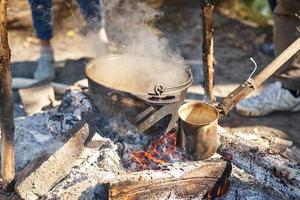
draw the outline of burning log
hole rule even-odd
[[[157,169],[159,166],[168,162],[182,161],[186,161],[186,160],[182,154],[176,147],[176,135],[177,135],[175,130],[170,131],[159,138],[153,141],[145,150],[141,151],[136,151],[132,152],[131,157],[133,158],[129,161],[135,163],[134,168],[131,170],[136,171],[152,169]]]
[[[8,184],[12,182],[15,176],[14,163],[14,128],[13,109],[12,88],[12,84],[10,68],[10,62],[11,52],[8,44],[7,25],[7,0],[2,0],[0,3],[0,65],[0,118],[1,130],[2,148],[2,152],[1,156],[2,160],[2,170],[3,186],[7,187]]]
[[[221,159],[193,162],[174,163],[160,166],[160,170],[150,170],[128,174],[120,177],[108,183],[109,197],[110,200],[118,200],[125,199],[129,200],[140,199],[146,200],[163,199],[171,199],[183,197],[188,198],[196,197],[201,200],[210,190],[222,175],[226,168],[227,162]]]
[[[69,130],[65,135],[73,136],[65,142],[55,153],[50,156],[46,154],[38,159],[28,164],[21,172],[18,176],[17,182],[15,186],[15,189],[20,196],[24,199],[37,199],[42,196],[46,194],[60,181],[64,178],[77,163],[78,158],[81,154],[84,149],[84,143],[89,135],[89,128],[88,124],[84,123],[84,126],[82,123],[76,125],[73,129]]]

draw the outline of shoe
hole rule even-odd
[[[108,44],[109,42],[106,32],[106,31],[103,27],[101,28],[100,29],[98,33],[99,38],[103,43]]]
[[[260,47],[260,51],[264,54],[271,57],[275,57],[274,44],[272,43],[263,43]]]
[[[239,114],[245,116],[264,116],[274,111],[289,111],[293,112],[300,111],[300,97],[295,97],[291,94],[289,90],[282,88],[281,82],[276,82],[271,84],[264,89],[260,95],[246,99],[242,101],[236,105],[236,109]]]
[[[50,80],[50,81],[54,79],[55,77],[54,59],[53,53],[52,52],[48,52],[46,53],[42,53],[38,61],[37,69],[35,70],[34,75],[34,79],[41,81],[44,80]]]

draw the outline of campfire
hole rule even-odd
[[[122,54],[99,57],[87,65],[84,72],[88,82],[87,88],[71,88],[63,95],[59,106],[33,116],[16,120],[16,156],[18,175],[13,189],[23,199],[60,199],[141,200],[172,199],[214,199],[227,196],[230,200],[249,196],[253,199],[259,195],[265,198],[279,198],[299,199],[300,168],[295,149],[291,143],[277,138],[264,138],[255,133],[248,137],[224,131],[218,124],[219,113],[227,114],[239,100],[254,89],[254,80],[250,77],[217,107],[203,102],[212,112],[197,110],[192,117],[189,111],[184,118],[180,117],[178,122],[178,112],[185,99],[187,91],[193,80],[191,71],[182,60],[165,52],[157,53],[155,42],[145,47],[154,49],[154,57],[143,55],[140,48]],[[208,93],[213,101],[212,85],[213,59],[211,54],[204,55],[208,65],[207,77],[211,77],[206,84]],[[13,167],[12,156],[3,153],[6,161],[6,181],[13,177]],[[209,32],[205,42],[207,53],[212,51],[212,36]],[[8,147],[2,148],[12,155],[13,137],[3,138],[10,141]],[[135,49],[131,45],[140,45],[140,41],[145,41],[144,35],[135,34],[137,37],[143,35],[138,42],[129,41],[129,47]],[[133,25],[128,32],[144,28]],[[200,128],[204,130],[206,137],[200,138]],[[260,76],[258,85],[263,82],[267,76]],[[283,150],[279,152],[273,149],[277,144]],[[209,130],[206,126],[213,122],[213,126]],[[135,22],[139,22],[139,17],[134,16]],[[209,20],[204,23],[211,28]],[[210,149],[209,155],[201,158]],[[198,118],[202,118],[202,123],[198,123]],[[159,43],[156,36],[153,40]],[[144,16],[145,10],[140,10]],[[184,124],[179,123],[186,119]],[[195,152],[197,156],[191,156]]]
[[[293,178],[288,171],[297,168],[296,163],[288,161],[276,154],[268,154],[266,149],[258,149],[254,142],[261,142],[256,136],[248,137],[256,139],[249,143],[243,142],[235,136],[219,130],[219,134],[223,144],[219,150],[223,157],[216,155],[212,158],[201,161],[191,161],[176,145],[177,130],[174,129],[160,136],[142,134],[123,118],[111,118],[92,114],[94,109],[89,99],[82,92],[72,90],[65,94],[58,110],[34,116],[17,123],[17,131],[22,140],[17,138],[17,141],[23,141],[27,136],[30,141],[34,137],[41,137],[36,144],[23,146],[19,144],[16,156],[24,156],[20,160],[24,160],[18,168],[24,168],[20,174],[15,189],[23,199],[36,199],[43,196],[47,199],[54,199],[62,196],[66,198],[76,198],[71,195],[83,195],[85,199],[93,198],[108,199],[199,199],[205,198],[212,199],[226,195],[231,195],[233,200],[236,192],[234,188],[241,187],[240,192],[249,186],[230,184],[233,169],[236,177],[236,167],[232,169],[232,162],[236,162],[245,167],[251,166],[250,171],[263,173],[270,182],[266,183],[262,180],[264,184],[274,184],[288,195],[298,195],[293,190],[297,175]],[[42,141],[40,152],[53,148],[50,153],[31,161],[24,169],[25,163],[40,154],[23,155],[18,153],[33,146],[39,146]],[[274,170],[262,167],[272,159],[276,159],[282,163],[278,166],[285,166],[283,171],[278,168],[276,174],[283,174],[279,180],[271,174]],[[33,127],[41,129],[40,133],[48,134],[47,130],[52,130],[53,137],[47,139],[32,132],[27,132]],[[255,194],[273,195],[277,193],[267,194],[265,189],[260,190],[257,184],[250,193],[259,190]],[[266,156],[263,160],[254,160],[258,154]],[[283,186],[284,177],[289,177],[290,182]],[[55,142],[54,137],[62,139],[60,143]],[[291,167],[287,167],[283,162],[287,163]],[[35,125],[33,120],[40,124]],[[48,117],[47,123],[43,124]]]
[[[61,131],[66,131],[63,135],[68,138],[63,146],[57,149],[54,154],[46,156],[42,159],[46,162],[41,162],[41,158],[35,161],[21,173],[23,178],[18,181],[16,188],[19,194],[25,199],[30,197],[34,198],[44,195],[44,191],[52,189],[53,192],[60,188],[59,180],[65,176],[64,171],[71,173],[68,178],[71,182],[76,181],[76,177],[79,171],[98,183],[102,182],[103,194],[107,194],[107,198],[112,199],[155,199],[159,196],[165,196],[165,199],[182,198],[201,198],[206,195],[214,197],[223,194],[218,188],[227,183],[230,174],[227,169],[231,164],[225,159],[219,156],[205,161],[191,161],[185,156],[181,149],[177,148],[176,142],[177,136],[177,128],[159,136],[143,134],[136,130],[123,118],[110,118],[104,115],[99,115],[99,113],[93,113],[92,105],[87,97],[81,93],[76,91],[70,91],[62,98],[62,102],[57,112],[51,113],[47,124],[49,129],[51,129],[54,135],[61,134]],[[77,167],[73,167],[80,151],[84,151],[90,158]],[[37,180],[48,180],[35,189],[31,188],[33,183],[38,184]],[[216,186],[219,179],[224,179],[226,176],[226,182],[222,181]],[[55,173],[50,180],[45,177]],[[102,173],[105,171],[112,175],[106,176]],[[91,129],[95,131],[91,140]],[[123,128],[118,125],[122,119]],[[83,140],[88,146],[85,150]],[[172,196],[167,198],[168,194]],[[39,177],[41,174],[44,178]]]
[[[165,164],[166,163],[170,163],[178,161],[185,161],[187,160],[183,157],[181,152],[176,147],[176,138],[177,138],[175,129],[174,129],[157,139],[152,142],[145,150],[141,151],[136,151],[132,152],[132,162],[134,162],[137,168],[136,172],[137,171],[153,169],[158,169],[159,165]]]

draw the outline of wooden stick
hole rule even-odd
[[[15,176],[14,163],[14,127],[13,110],[12,87],[12,83],[10,69],[10,62],[11,52],[8,44],[7,25],[7,0],[1,0],[0,3],[0,81],[0,122],[1,126],[2,146],[2,171],[3,187],[6,188],[13,180]]]
[[[203,59],[204,81],[204,87],[206,96],[210,102],[215,102],[214,89],[214,67],[213,46],[213,30],[212,26],[213,14],[214,7],[212,3],[209,1],[204,1],[202,4],[202,9],[203,31]]]
[[[238,86],[236,89],[223,99],[223,101],[218,105],[218,109],[219,107],[221,113],[226,115],[228,114],[230,110],[232,110],[234,106],[257,88],[263,83],[272,75],[286,62],[300,50],[300,37],[296,40],[285,50],[277,57],[267,66],[257,75],[254,77],[252,81],[248,80]]]
[[[254,78],[256,87],[257,86],[259,86],[273,74],[286,62],[300,50],[300,37],[296,40],[274,60],[266,67],[265,67],[263,71],[262,71]]]

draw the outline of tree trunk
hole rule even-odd
[[[8,43],[7,28],[7,0],[0,0],[0,123],[1,127],[2,147],[2,172],[3,186],[5,187],[13,181],[15,175],[14,166],[14,127],[13,110],[12,87],[12,82],[10,68],[10,60],[11,54]]]

